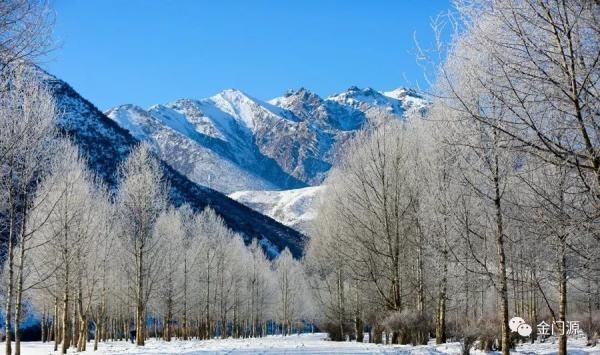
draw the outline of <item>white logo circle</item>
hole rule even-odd
[[[524,337],[528,337],[532,333],[532,329],[530,325],[526,324],[521,324],[518,328],[518,334],[519,334]]]
[[[520,325],[525,324],[525,323],[524,319],[520,317],[515,317],[509,320],[509,327],[513,332],[517,332]]]

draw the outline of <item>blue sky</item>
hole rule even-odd
[[[414,32],[422,43],[432,43],[432,34],[429,25],[431,17],[450,8],[449,0],[410,1],[392,0],[383,1],[301,0],[180,0],[176,1],[144,0],[54,0],[56,49],[42,65],[58,77],[68,82],[85,97],[102,109],[125,103],[133,103],[144,107],[184,97],[199,98],[210,96],[226,88],[236,88],[264,100],[283,94],[289,88],[306,87],[325,97],[353,85],[386,90],[401,86],[425,86],[424,77],[415,59]]]

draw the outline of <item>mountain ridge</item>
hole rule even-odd
[[[98,108],[78,93],[67,83],[39,68],[43,81],[56,100],[58,110],[61,114],[56,122],[58,126],[79,148],[83,155],[87,157],[89,167],[114,191],[118,185],[118,165],[139,141],[118,123],[104,115]],[[271,257],[274,257],[280,251],[287,247],[297,257],[301,256],[306,237],[297,231],[251,209],[210,188],[194,183],[163,161],[161,163],[165,179],[169,182],[169,195],[172,203],[177,206],[187,202],[197,211],[209,206],[222,216],[228,226],[240,234],[246,242],[256,238]]]
[[[284,95],[267,101],[259,100],[238,89],[226,89],[210,97],[201,99],[179,99],[169,103],[152,105],[147,109],[121,105],[106,111],[106,115],[140,138],[150,140],[160,157],[195,182],[228,194],[236,191],[257,190],[286,190],[318,185],[324,180],[335,160],[337,148],[366,124],[392,118],[403,119],[409,115],[418,114],[423,115],[427,107],[427,101],[413,89],[400,88],[387,92],[353,86],[345,91],[323,98],[307,89],[288,90]]]

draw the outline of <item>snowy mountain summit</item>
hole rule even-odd
[[[57,126],[79,149],[89,168],[107,187],[111,192],[115,192],[119,183],[119,166],[140,140],[156,136],[167,142],[169,136],[163,137],[162,133],[191,135],[196,129],[196,122],[166,107],[156,106],[148,111],[133,105],[124,105],[110,110],[111,118],[109,118],[78,93],[67,83],[37,67],[33,67],[53,97],[58,111]],[[249,208],[219,192],[193,182],[164,161],[160,161],[161,170],[168,189],[169,201],[175,206],[189,204],[194,211],[201,211],[209,206],[220,216],[228,227],[240,234],[247,243],[256,238],[271,258],[287,247],[296,257],[302,255],[305,238],[301,233]],[[181,159],[189,159],[186,154]],[[174,141],[168,145],[179,143]],[[188,150],[181,150],[187,154]]]
[[[368,88],[351,87],[344,92],[324,98],[306,89],[290,90],[284,95],[265,102],[234,89],[225,90],[211,97],[199,100],[183,99],[145,109],[132,105],[123,105],[107,110],[106,115],[132,134],[136,138],[149,141],[161,157],[175,169],[195,182],[225,193],[246,190],[286,190],[321,184],[335,160],[336,146],[340,145],[367,122],[394,118],[401,119],[413,114],[423,114],[427,106],[427,101],[411,89],[398,89],[388,92],[381,92]]]

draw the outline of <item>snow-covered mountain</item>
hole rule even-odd
[[[58,127],[77,144],[82,154],[87,157],[89,166],[113,190],[118,184],[118,168],[120,163],[137,143],[148,135],[164,131],[165,121],[156,121],[152,115],[147,115],[144,110],[131,106],[127,107],[127,120],[116,110],[113,119],[109,119],[91,103],[79,95],[70,85],[40,70],[39,75],[45,82],[55,98],[58,110],[61,114],[58,120]],[[305,237],[298,232],[229,198],[217,191],[195,183],[163,161],[164,175],[170,189],[169,193],[171,202],[177,206],[187,202],[197,211],[209,206],[222,216],[228,226],[240,234],[247,242],[256,237],[271,256],[287,247],[296,257],[302,254]],[[177,132],[189,130],[188,120],[178,116],[173,116],[173,121],[169,121],[170,127],[175,127]],[[186,153],[181,159],[189,159]],[[159,111],[158,107],[153,111]]]
[[[148,141],[154,145],[159,155],[173,167],[193,181],[225,193],[241,190],[289,189],[306,186],[303,182],[296,179],[288,174],[272,159],[261,152],[255,141],[256,132],[263,130],[263,126],[275,124],[285,125],[287,119],[281,109],[255,100],[237,90],[227,90],[203,101],[182,99],[166,105],[155,105],[146,110],[134,105],[124,105],[108,110],[106,115],[139,139]]]
[[[317,206],[319,195],[325,187],[323,186],[317,186],[283,191],[239,191],[228,195],[233,199],[288,226],[307,234],[311,223],[317,215]]]
[[[427,107],[427,102],[415,91],[411,89],[400,88],[387,92],[380,92],[370,88],[360,89],[354,86],[341,93],[330,96],[328,100],[333,101],[345,106],[349,106],[365,113],[368,119],[377,120],[384,119],[386,115],[405,117],[413,114],[424,115]]]
[[[225,193],[243,190],[283,190],[321,184],[335,160],[336,148],[368,122],[392,118],[403,118],[410,114],[422,114],[427,106],[426,101],[413,90],[403,89],[382,93],[369,88],[363,89],[352,87],[343,92],[324,99],[306,89],[290,90],[285,95],[266,102],[252,97],[238,90],[226,90],[209,98],[199,100],[183,99],[163,105],[154,105],[146,110],[132,105],[124,105],[108,110],[106,115],[137,138],[147,140],[153,144],[160,157],[193,181]]]

